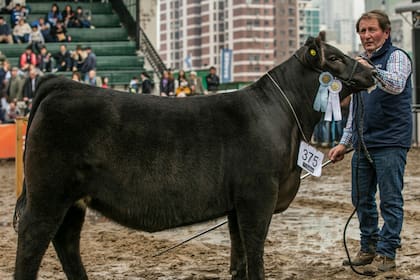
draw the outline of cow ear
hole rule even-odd
[[[320,47],[321,43],[318,36],[317,38],[309,37],[304,45],[307,46],[307,50],[304,56],[305,56],[305,61],[306,61],[310,64],[314,65],[318,65],[320,60]]]

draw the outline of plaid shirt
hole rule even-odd
[[[377,83],[377,86],[384,91],[390,94],[397,95],[401,93],[404,89],[407,81],[412,71],[411,61],[404,52],[400,50],[396,50],[391,54],[389,58],[386,66],[386,70],[377,69],[378,75],[377,79],[381,81],[381,83]],[[353,110],[353,96],[352,96],[349,109],[349,113],[347,121],[346,126],[343,131],[343,135],[339,143],[348,146],[351,144],[352,134]]]

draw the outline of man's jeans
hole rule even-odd
[[[358,153],[355,151],[352,159],[352,201],[357,210],[361,235],[361,250],[365,252],[376,252],[395,260],[396,250],[400,245],[400,234],[403,222],[403,205],[404,203],[402,194],[403,184],[403,178],[406,162],[406,158],[408,149],[395,147],[389,148],[381,148],[369,149],[369,153],[374,163],[370,164],[363,152],[360,152],[360,159],[358,162]],[[375,195],[379,186],[380,209],[381,215],[384,221],[383,227],[379,231],[378,222],[378,213]],[[356,171],[358,166],[358,175]]]

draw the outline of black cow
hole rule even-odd
[[[201,222],[227,215],[231,240],[231,273],[233,279],[264,279],[263,251],[264,243],[272,215],[287,208],[299,189],[301,168],[296,165],[299,142],[303,138],[292,112],[292,106],[302,127],[303,133],[308,140],[321,116],[311,108],[319,85],[319,71],[328,71],[345,82],[342,97],[374,84],[373,72],[345,55],[337,49],[311,37],[290,59],[270,71],[250,86],[229,94],[175,99],[146,95],[134,95],[92,87],[60,77],[50,77],[40,82],[28,125],[25,155],[25,186],[22,196],[18,199],[15,216],[18,221],[18,243],[15,273],[15,279],[35,279],[44,254],[51,240],[68,279],[88,279],[80,257],[79,243],[86,207],[94,208],[107,217],[125,226],[150,232]]]

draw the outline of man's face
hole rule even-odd
[[[364,19],[360,20],[359,25],[359,34],[362,45],[368,54],[371,54],[383,45],[385,41],[389,36],[389,30],[384,31],[380,28],[378,20],[374,18],[370,19]]]

